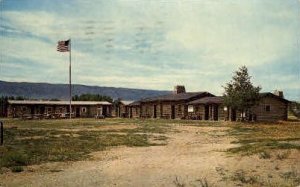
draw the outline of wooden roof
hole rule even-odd
[[[53,101],[35,100],[8,100],[9,105],[10,104],[29,105],[69,105],[69,101]],[[112,104],[106,101],[72,101],[71,104],[74,105],[110,105]]]
[[[163,101],[174,101],[189,100],[195,97],[202,96],[214,96],[214,95],[208,92],[186,92],[188,93],[171,94],[160,96],[158,96],[150,98],[142,99],[141,102],[146,102]]]
[[[188,103],[189,104],[193,105],[194,104],[222,104],[223,102],[223,97],[221,96],[217,96],[215,97],[206,97],[195,100]],[[283,102],[289,102],[289,101],[274,94],[270,92],[264,92],[259,94],[260,98],[269,97],[271,97],[279,100]]]
[[[264,93],[260,93],[260,96],[261,98],[266,97],[272,97],[276,99],[286,103],[291,102],[289,101],[288,100],[274,94],[270,92],[262,92]]]
[[[190,105],[195,104],[219,104],[223,103],[223,97],[219,96],[215,96],[217,97],[206,97],[192,101],[187,104],[192,104]]]

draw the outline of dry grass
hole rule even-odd
[[[5,129],[4,133],[5,139],[5,145],[0,148],[0,168],[7,167],[14,171],[16,167],[19,172],[17,167],[54,161],[75,161],[85,159],[89,157],[89,153],[96,151],[100,151],[104,150],[108,147],[125,145],[126,146],[147,146],[162,145],[165,143],[156,143],[152,141],[149,141],[150,133],[154,133],[163,134],[157,136],[151,135],[151,138],[162,141],[167,140],[163,133],[166,132],[167,125],[157,125],[154,123],[148,123],[140,122],[136,128],[127,128],[115,130],[113,126],[126,122],[126,120],[114,120],[110,119],[106,120],[82,119],[76,119],[74,120],[42,120],[32,121],[10,120],[5,120]],[[106,129],[105,131],[89,130],[91,128],[101,129],[101,127],[111,125],[112,129]],[[130,122],[133,123],[132,119]],[[75,131],[71,130],[78,129]]]
[[[244,186],[296,186],[300,184],[299,172],[299,168],[287,168],[285,163],[293,163],[297,154],[296,151],[300,150],[300,123],[296,122],[266,123],[241,123],[219,122],[211,122],[180,120],[163,120],[121,119],[110,119],[100,120],[90,119],[62,120],[50,120],[24,121],[7,119],[5,122],[5,146],[0,147],[0,167],[7,168],[15,172],[19,172],[23,171],[23,167],[29,165],[55,161],[74,161],[83,160],[89,158],[92,152],[105,150],[109,147],[122,145],[130,147],[137,146],[147,146],[164,145],[174,141],[174,137],[181,138],[181,135],[187,136],[187,129],[190,136],[186,139],[180,139],[177,143],[181,143],[182,140],[186,141],[186,144],[180,144],[187,152],[196,148],[191,149],[192,138],[201,139],[199,146],[211,146],[206,140],[214,140],[212,144],[217,144],[228,138],[228,144],[232,139],[236,140],[230,143],[238,145],[228,149],[229,157],[237,158],[241,160],[245,159],[251,162],[258,162],[265,165],[272,164],[272,169],[268,168],[270,172],[270,176],[262,174],[263,169],[258,168],[226,167],[216,167],[214,172],[221,177],[219,182]],[[170,180],[174,186],[188,186],[192,184],[197,184],[197,186],[212,186],[217,182],[204,173],[193,179],[185,178],[181,174]],[[60,172],[61,170],[54,169],[50,172]],[[189,153],[194,159],[195,153]],[[156,147],[165,149],[167,147]],[[220,151],[215,150],[220,155]],[[243,155],[251,155],[246,157]]]
[[[260,153],[266,153],[271,150],[276,150],[278,149],[282,150],[287,149],[295,149],[300,150],[300,123],[294,123],[284,122],[286,123],[262,124],[237,124],[236,126],[232,126],[232,128],[229,132],[229,135],[233,136],[238,140],[231,143],[236,143],[241,145],[238,147],[229,149],[229,152],[234,153],[240,153],[243,155],[250,155]]]

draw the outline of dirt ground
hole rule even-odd
[[[287,178],[281,177],[283,174],[292,171],[296,171],[300,172],[300,166],[299,151],[292,151],[289,157],[283,160],[279,160],[275,158],[267,159],[260,159],[257,155],[247,156],[231,155],[225,152],[225,150],[238,145],[229,143],[235,140],[226,134],[227,127],[201,127],[174,125],[174,130],[165,134],[168,138],[165,146],[135,147],[114,147],[105,151],[92,153],[92,158],[88,160],[75,162],[54,163],[50,163],[27,167],[24,172],[18,173],[6,172],[0,176],[0,186],[110,186],[204,186],[206,182],[210,186],[281,186],[288,183]]]

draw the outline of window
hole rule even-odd
[[[270,112],[270,108],[271,110],[270,105],[266,105],[265,107],[265,111]]]
[[[181,113],[182,111],[181,105],[178,105],[178,113]]]
[[[46,109],[47,113],[51,113],[52,112],[52,108],[51,107],[47,107]]]
[[[22,107],[22,111],[25,112],[26,112],[27,108],[28,107]]]
[[[194,108],[193,105],[188,105],[188,112],[194,112]]]
[[[86,113],[87,109],[86,107],[82,107],[81,109],[82,113]]]

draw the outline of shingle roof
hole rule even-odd
[[[186,92],[188,93],[172,94],[171,94],[160,96],[150,98],[142,99],[141,102],[145,102],[162,101],[173,101],[188,100],[194,97],[200,96],[202,95],[204,96],[209,95],[214,96],[208,92]]]
[[[187,104],[219,104],[223,103],[223,97],[219,96],[215,96],[217,97],[206,97],[192,101]]]
[[[288,100],[274,94],[270,92],[264,92],[259,94],[261,98],[262,97],[269,97],[267,96],[275,98],[284,102],[291,102],[289,101]]]
[[[37,105],[69,105],[69,101],[52,101],[34,100],[9,100],[8,103],[11,104],[20,104]],[[112,104],[106,101],[72,101],[72,105],[110,105]]]
[[[218,96],[216,97],[206,97],[195,100],[188,103],[189,104],[219,104],[223,103],[223,98],[222,96]],[[262,97],[272,97],[276,99],[280,100],[284,102],[289,102],[289,101],[274,94],[270,92],[264,92],[259,94],[261,98]]]

